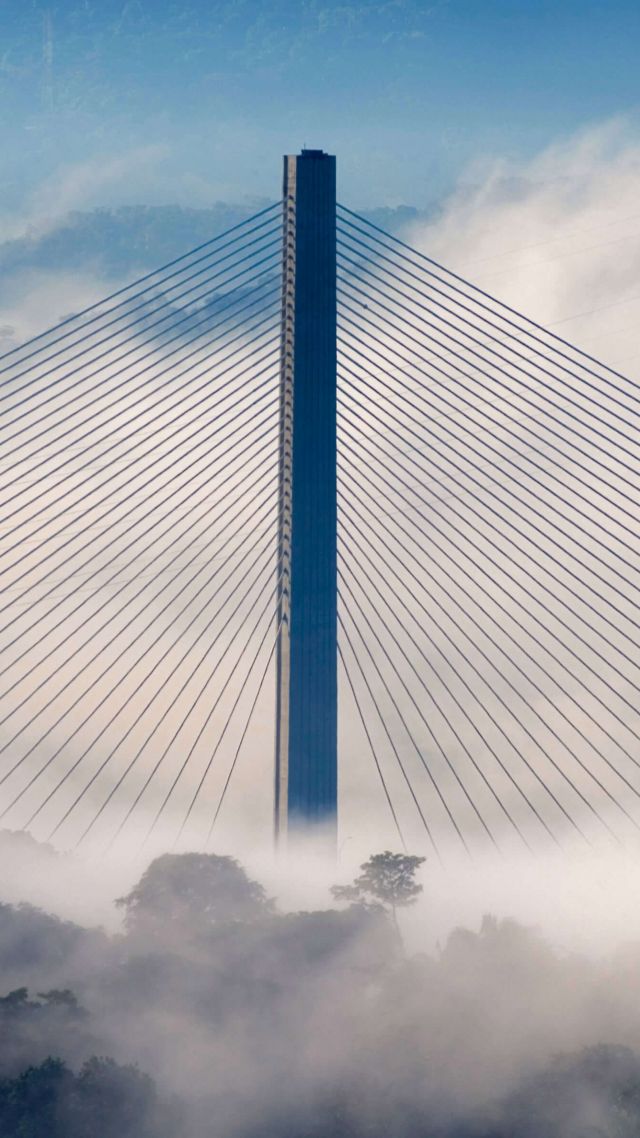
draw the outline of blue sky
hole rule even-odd
[[[317,0],[123,0],[0,0],[0,143],[3,155],[0,206],[13,209],[39,186],[78,164],[116,165],[120,173],[95,186],[106,202],[175,201],[203,205],[212,200],[275,196],[279,184],[281,154],[310,144],[339,154],[342,198],[360,206],[407,202],[424,207],[448,190],[471,164],[494,156],[527,157],[557,138],[618,114],[635,120],[638,110],[637,51],[640,40],[640,4],[597,0],[385,0],[360,4]]]

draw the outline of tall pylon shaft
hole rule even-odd
[[[276,836],[282,838],[293,828],[321,823],[328,833],[335,832],[337,809],[337,549],[336,436],[336,158],[319,151],[303,150],[300,156],[286,156],[284,162],[284,225],[279,506],[279,631],[277,657],[275,815]]]

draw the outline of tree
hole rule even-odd
[[[87,1013],[85,1009],[80,1006],[74,992],[69,989],[52,989],[46,992],[41,992],[37,993],[39,999],[44,1002],[47,1008],[56,1009],[68,1014],[70,1018],[82,1019],[87,1017]]]
[[[3,1138],[127,1138],[171,1138],[181,1130],[181,1111],[178,1102],[159,1100],[154,1081],[134,1067],[118,1065],[110,1058],[95,1058],[88,1060],[76,1076],[60,1059],[49,1058],[39,1065],[29,1067],[16,1078],[0,1080],[0,1133]]]
[[[74,1080],[72,1091],[64,1104],[63,1114],[67,1127],[64,1138],[84,1138],[89,1135],[95,1138],[168,1138],[180,1132],[181,1121],[178,1103],[159,1101],[154,1081],[135,1066],[120,1066],[112,1058],[94,1058],[86,1062]]]
[[[83,967],[83,961],[102,959],[106,962],[112,950],[107,935],[101,930],[84,928],[69,921],[62,920],[28,904],[11,905],[0,902],[0,973],[3,985],[41,984],[43,974],[53,983],[69,975],[69,967]],[[0,862],[2,859],[2,843],[0,843]],[[14,864],[21,864],[19,855]],[[9,857],[7,864],[14,863]]]
[[[174,935],[201,935],[220,923],[253,920],[272,911],[272,906],[261,885],[250,879],[240,864],[232,857],[191,853],[187,854],[166,854],[153,861],[135,888],[127,895],[117,900],[116,904],[125,909],[125,924],[130,933],[156,934],[168,939]]]
[[[372,856],[360,866],[361,872],[351,885],[333,887],[331,892],[335,899],[370,905],[382,905],[391,912],[394,921],[397,925],[397,908],[414,904],[424,887],[415,881],[415,875],[426,858],[385,851]]]
[[[50,1058],[37,1067],[29,1067],[15,1079],[0,1081],[0,1132],[4,1138],[64,1138],[64,1132],[60,1123],[59,1104],[69,1092],[74,1077],[64,1063],[57,1059]]]
[[[29,1066],[36,1065],[50,1055],[55,1055],[62,1060],[75,1060],[85,1053],[88,1047],[93,1047],[93,1039],[87,1013],[70,990],[53,990],[38,994],[38,999],[30,998],[27,987],[21,987],[0,998],[0,1077],[14,1077]]]

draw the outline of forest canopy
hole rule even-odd
[[[117,901],[123,931],[112,935],[62,920],[28,905],[0,904],[0,1134],[6,1138],[367,1138],[635,1138],[640,1130],[640,1009],[628,1005],[629,979],[640,979],[640,953],[630,950],[622,966],[558,954],[536,931],[489,915],[478,930],[456,928],[436,953],[408,952],[403,937],[404,911],[421,904],[429,914],[429,875],[421,857],[384,851],[366,861],[351,883],[332,883],[333,907],[286,913],[235,859],[212,854],[166,854],[152,862],[132,890]]]

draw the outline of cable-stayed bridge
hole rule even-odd
[[[219,828],[246,817],[285,825],[289,818],[333,824],[336,800],[344,817],[366,817],[387,843],[469,851],[633,840],[640,827],[638,396],[636,385],[335,201],[330,160],[317,151],[287,161],[284,199],[0,358],[2,456],[0,744],[0,824],[75,847],[108,847],[121,840],[210,847]]]

